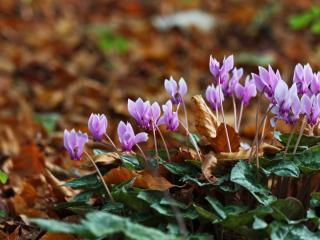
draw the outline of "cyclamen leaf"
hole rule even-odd
[[[318,144],[320,144],[320,137],[318,136],[314,136],[302,135],[302,136],[299,143],[300,146],[306,146],[310,147],[314,146]],[[290,134],[280,134],[280,140],[284,146],[285,145],[286,145],[290,136]],[[293,134],[290,142],[290,146],[295,146],[299,134]]]
[[[252,195],[261,203],[265,205],[269,204],[275,200],[274,196],[270,195],[270,190],[265,186],[260,183],[258,178],[257,177],[257,170],[254,166],[247,163],[243,161],[239,161],[233,168],[231,172],[230,180],[242,186],[252,193]]]
[[[47,230],[51,232],[58,232],[74,234],[92,239],[103,238],[119,233],[124,234],[127,238],[137,240],[167,240],[176,239],[175,236],[166,234],[158,230],[135,223],[126,218],[121,217],[105,212],[97,211],[86,214],[85,219],[81,220],[80,224],[65,223],[53,220],[36,219],[32,219],[32,222],[38,225],[43,229]]]

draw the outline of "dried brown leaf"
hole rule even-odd
[[[217,130],[217,136],[211,141],[211,145],[217,153],[224,152],[229,152],[226,133],[225,128],[223,123],[221,123]],[[226,124],[227,129],[231,147],[232,152],[237,152],[239,151],[240,143],[240,137],[238,133],[234,130],[234,128]]]
[[[69,234],[59,233],[46,233],[46,234],[42,236],[40,240],[58,240],[56,239],[63,240],[73,240],[77,239],[73,236]]]
[[[207,137],[210,140],[215,138],[217,135],[217,131],[216,131],[220,125],[220,122],[212,112],[205,102],[202,96],[201,95],[197,95],[193,97],[192,98],[193,102],[195,106],[195,116],[197,116],[195,120],[195,126],[200,135]]]
[[[105,153],[94,156],[94,159],[96,163],[103,166],[108,165],[110,165],[119,162],[120,155],[116,152],[107,152],[109,153]]]
[[[118,184],[122,182],[127,181],[135,177],[136,178],[135,182],[133,186],[143,188],[155,190],[166,190],[174,186],[173,184],[172,184],[166,179],[164,177],[158,176],[153,175],[146,171],[139,173],[136,172],[123,167],[119,167],[111,170],[104,176],[106,183],[111,184]]]
[[[216,180],[215,176],[212,174],[218,163],[218,161],[214,154],[212,152],[208,154],[205,157],[201,167],[202,168],[202,172],[206,179],[210,182],[214,183]]]
[[[76,191],[72,190],[72,189],[67,187],[63,185],[64,183],[65,182],[61,181],[54,176],[48,169],[45,169],[44,171],[44,175],[48,183],[52,186],[53,192],[58,199],[62,200],[66,200],[70,199],[76,195]]]

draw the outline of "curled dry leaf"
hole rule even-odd
[[[48,183],[52,186],[53,192],[56,196],[58,198],[61,200],[67,200],[73,198],[76,194],[77,192],[65,186],[63,186],[64,182],[58,179],[47,169],[45,169],[44,174],[45,177]]]
[[[146,171],[139,173],[136,172],[123,167],[119,167],[111,170],[104,176],[106,183],[111,184],[118,184],[122,182],[127,181],[133,178],[137,178],[136,179],[133,186],[136,187],[155,190],[167,190],[172,187],[175,186],[168,181],[168,180],[163,177],[159,176],[155,176],[150,173]]]
[[[205,101],[201,95],[197,95],[193,97],[192,98],[193,102],[195,106],[195,116],[197,116],[195,120],[195,126],[200,135],[207,137],[210,140],[214,139],[217,135],[217,131],[216,131],[220,125],[220,122],[212,112],[205,102]]]
[[[190,148],[180,147],[178,152],[174,155],[171,157],[170,161],[173,162],[185,162],[183,161],[187,159],[190,160],[200,160],[197,153],[194,149]]]
[[[221,161],[227,161],[244,160],[248,160],[250,156],[251,148],[247,149],[241,149],[237,152],[223,152],[216,154],[215,155],[218,160],[218,162]],[[274,154],[280,151],[281,149],[275,146],[271,145],[267,143],[264,143],[259,146],[258,156],[261,157],[265,155],[266,154]],[[255,146],[253,146],[253,150],[255,151]],[[214,153],[209,153],[212,154]]]
[[[97,164],[102,166],[109,165],[119,162],[120,156],[117,152],[109,152],[107,153],[106,153],[95,155],[93,159],[94,159]]]
[[[216,152],[218,153],[223,152],[229,152],[226,133],[225,128],[223,123],[221,123],[217,130],[217,136],[211,141],[211,145],[215,151]],[[227,124],[226,125],[227,129],[231,147],[231,151],[233,152],[237,152],[239,151],[240,143],[240,137],[238,133],[234,130],[235,129]]]
[[[205,156],[205,157],[201,167],[202,168],[202,172],[206,179],[210,182],[214,183],[216,180],[215,176],[212,174],[218,163],[218,161],[214,154],[212,153],[210,153]]]

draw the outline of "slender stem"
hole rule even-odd
[[[188,129],[186,128],[181,120],[179,120],[181,126],[183,127],[186,132],[187,136],[190,136],[191,135]],[[195,149],[200,160],[201,162],[202,160],[199,148],[198,147],[193,145],[193,146]]]
[[[258,96],[258,102],[256,112],[256,122],[255,127],[256,131],[253,143],[254,145],[256,141],[256,137],[257,138],[259,133],[258,130],[259,114],[260,110],[261,98],[262,94],[261,92]],[[253,151],[253,147],[252,147],[250,152],[249,159],[251,158]]]
[[[188,124],[188,118],[186,106],[184,100],[182,100],[182,104],[185,118],[185,125],[187,129],[189,129]]]
[[[241,102],[240,109],[239,117],[238,121],[238,125],[236,129],[237,132],[239,132],[241,122],[243,113],[243,106],[244,106],[243,102]]]
[[[264,120],[267,116],[270,111],[272,110],[273,106],[271,106],[271,108],[270,106],[264,115],[262,119],[258,128],[257,130],[256,128],[256,132],[252,147],[251,148],[249,159],[249,163],[250,162],[252,161],[253,151],[253,147],[256,143],[258,140],[258,133],[260,130],[262,126]],[[257,151],[258,151],[258,149],[254,149]]]
[[[225,119],[224,110],[222,100],[222,95],[221,97],[222,91],[222,87],[220,83],[220,77],[219,80],[218,86],[220,87],[219,92],[220,103],[221,111],[222,118],[224,126],[226,136],[227,140],[227,141],[229,152],[232,152],[229,136],[229,135],[226,124]]]
[[[158,132],[163,142],[167,155],[168,160],[170,160],[170,154],[165,140],[163,135],[161,131],[157,125],[155,125]]]
[[[97,173],[98,174],[100,179],[103,184],[105,189],[106,189],[107,193],[110,198],[110,199],[114,204],[115,202],[115,200],[114,200],[108,187],[99,169],[95,163],[92,157],[85,151],[84,152],[87,156],[88,158],[91,162],[95,168]]]
[[[299,134],[298,138],[294,147],[293,155],[295,155],[296,152],[300,142],[301,138],[303,134],[303,132],[306,126],[307,122],[306,123],[305,118],[304,117],[302,121],[303,121]]]
[[[107,133],[105,133],[105,135],[108,140],[116,151],[118,152],[119,151],[115,144]]]
[[[234,127],[237,132],[237,125],[236,127],[237,123],[237,116],[236,103],[234,94],[232,94],[233,109],[234,111]]]
[[[296,131],[298,125],[298,121],[296,124],[295,122],[294,128],[292,130],[288,139],[288,141],[285,148],[284,155],[284,160],[286,157],[286,155],[288,151],[289,146],[291,142],[293,135]]]
[[[216,113],[216,117],[219,122],[219,111],[217,107],[216,107],[215,111]]]
[[[268,117],[266,117],[263,122],[263,125],[261,135],[261,143],[264,138],[265,130]]]
[[[136,146],[139,150],[141,154],[147,163],[147,158],[144,152],[141,147],[137,144],[136,145]]]
[[[152,122],[152,127],[153,133],[154,143],[156,155],[157,158],[159,156],[158,151],[157,142],[155,129],[155,125],[153,121]]]

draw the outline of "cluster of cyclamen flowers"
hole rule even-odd
[[[130,114],[136,121],[139,127],[146,132],[141,132],[135,135],[132,125],[129,122],[125,123],[121,120],[117,129],[118,137],[123,151],[131,151],[133,147],[142,142],[146,142],[148,140],[148,136],[147,132],[153,131],[155,133],[156,130],[160,132],[159,125],[165,125],[168,131],[175,131],[179,126],[178,110],[180,105],[184,103],[183,98],[187,91],[187,84],[183,78],[180,79],[178,83],[171,77],[170,79],[166,79],[164,85],[166,90],[171,97],[162,107],[163,112],[162,117],[159,102],[150,103],[149,101],[144,101],[139,97],[135,102],[128,98],[128,110]],[[64,133],[64,146],[69,153],[72,160],[79,160],[84,150],[84,145],[89,139],[87,134],[80,131],[76,132],[73,128],[71,131],[65,130]],[[114,147],[116,151],[119,151],[107,133],[107,128],[108,124],[106,116],[103,114],[91,114],[91,115],[88,121],[88,128],[93,137],[93,141],[102,141],[105,136],[108,139]],[[177,110],[173,111],[173,104],[177,105]]]
[[[209,66],[210,71],[213,76],[213,83],[206,90],[205,96],[210,105],[215,111],[218,119],[220,110],[224,122],[223,103],[226,97],[231,97],[233,102],[235,123],[235,131],[239,131],[243,111],[243,107],[248,105],[251,99],[257,95],[257,91],[266,97],[270,103],[267,113],[272,112],[274,115],[271,120],[273,126],[277,120],[283,120],[289,124],[296,124],[300,116],[303,115],[310,126],[314,127],[318,120],[320,113],[320,72],[314,73],[309,64],[305,65],[297,64],[294,71],[293,83],[290,88],[282,78],[278,70],[274,71],[270,66],[267,68],[259,67],[259,72],[246,77],[244,84],[239,83],[243,75],[243,69],[234,67],[233,55],[223,59],[222,65],[214,57],[210,57]],[[165,80],[164,86],[171,99],[166,102],[162,107],[162,113],[158,102],[151,103],[138,98],[135,102],[128,98],[128,110],[130,114],[136,121],[138,125],[144,132],[135,134],[132,126],[129,122],[125,123],[121,121],[118,126],[117,130],[119,141],[124,151],[130,151],[140,143],[148,141],[148,136],[147,132],[153,132],[154,137],[157,130],[162,137],[159,125],[165,125],[168,131],[173,131],[177,130],[180,124],[188,132],[187,116],[183,98],[187,92],[187,85],[183,77],[177,82],[171,77]],[[72,159],[80,159],[83,152],[84,146],[88,139],[88,135],[84,133],[73,131],[64,130],[64,145]],[[118,149],[107,134],[107,117],[103,114],[92,114],[89,119],[88,124],[88,128],[95,141],[101,141],[105,136],[118,152]],[[185,125],[179,120],[178,113],[180,105],[184,107],[186,120]],[[237,111],[235,98],[240,101],[240,112]],[[173,110],[173,105],[176,105],[176,111]]]

